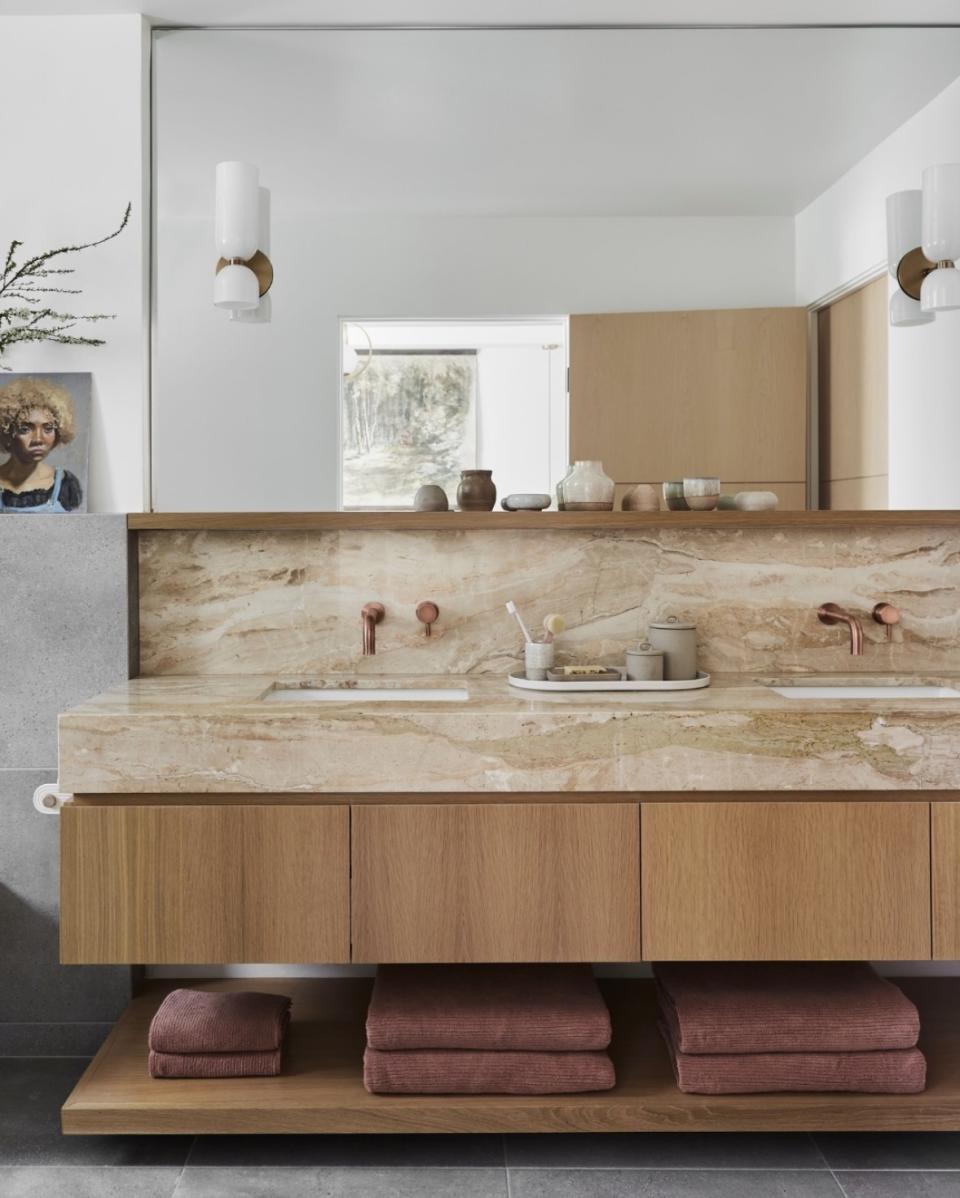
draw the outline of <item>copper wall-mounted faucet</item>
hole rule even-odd
[[[425,625],[425,636],[430,637],[432,633],[432,624],[437,621],[439,614],[439,608],[437,604],[430,600],[425,600],[418,603],[416,609],[416,615],[418,620]]]
[[[820,606],[818,610],[818,618],[824,625],[834,625],[838,623],[844,623],[848,626],[850,635],[850,655],[860,656],[863,652],[863,629],[859,620],[835,603],[827,603]]]
[[[365,604],[361,610],[361,617],[363,632],[363,656],[376,655],[376,624],[382,620],[385,614],[385,606],[381,603],[374,600]]]

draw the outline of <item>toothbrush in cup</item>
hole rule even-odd
[[[507,612],[515,619],[523,634],[526,643],[529,644],[533,643],[533,639],[530,634],[518,611],[515,602],[511,600],[505,603]]]

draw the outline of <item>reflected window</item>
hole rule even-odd
[[[427,483],[442,486],[453,508],[461,470],[491,468],[500,498],[513,491],[551,491],[566,469],[566,320],[558,318],[550,321],[473,322],[343,321],[344,369],[341,404],[341,508],[345,510],[410,510],[418,487]]]

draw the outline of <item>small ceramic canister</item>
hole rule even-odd
[[[642,483],[635,486],[625,493],[621,501],[621,511],[658,511],[660,507],[659,499],[653,487]]]
[[[720,494],[720,478],[712,476],[703,477],[686,477],[683,482],[683,494],[690,509],[698,511],[716,510]]]
[[[625,657],[626,675],[628,679],[635,681],[662,680],[664,675],[664,655],[662,650],[656,649],[648,641],[644,641],[636,648],[627,650]]]
[[[690,510],[687,501],[684,497],[684,484],[682,480],[664,481],[662,487],[664,500],[668,509],[676,511],[685,511]]]
[[[547,680],[547,669],[554,667],[555,647],[552,642],[525,642],[525,672],[527,680]]]
[[[649,641],[653,647],[662,651],[664,661],[663,678],[668,681],[691,680],[697,677],[697,658],[696,625],[692,623],[681,621],[674,615],[664,620],[652,623],[648,629]]]

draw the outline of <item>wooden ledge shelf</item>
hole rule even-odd
[[[491,1096],[373,1096],[364,1091],[361,1074],[365,1015],[371,980],[259,979],[186,983],[201,988],[225,990],[251,988],[290,994],[294,1001],[286,1066],[282,1077],[201,1081],[153,1080],[147,1074],[147,1029],[162,996],[180,983],[151,983],[124,1013],[62,1108],[62,1123],[65,1134],[394,1133],[669,1131],[881,1131],[960,1130],[960,978],[908,978],[899,982],[920,1009],[923,1048],[928,1058],[928,1088],[923,1094],[904,1096],[843,1094],[771,1094],[713,1097],[682,1094],[676,1089],[668,1059],[655,1027],[653,985],[647,980],[613,980],[602,983],[614,1020],[613,1054],[618,1078],[616,1089],[598,1094],[533,1097]]]
[[[244,532],[325,531],[463,531],[571,530],[606,531],[661,529],[852,528],[929,527],[960,528],[960,511],[807,511],[741,512],[737,511],[632,513],[608,512],[379,512],[129,513],[128,528],[132,531],[240,531]]]

